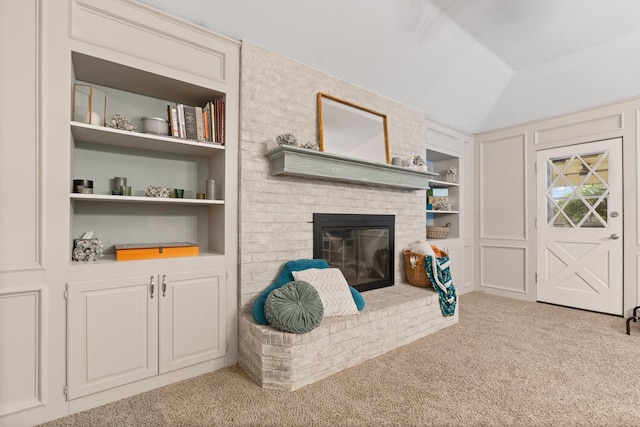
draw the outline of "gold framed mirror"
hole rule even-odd
[[[317,105],[319,140],[319,149],[324,152],[342,155],[372,162],[377,162],[390,165],[390,155],[386,115],[333,96],[318,91],[317,98]]]

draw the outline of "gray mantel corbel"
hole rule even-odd
[[[268,150],[266,154],[270,161],[270,174],[274,176],[279,175],[285,175],[362,184],[373,186],[398,188],[412,190],[424,190],[429,188],[429,177],[438,176],[437,173],[367,161],[340,155],[297,147],[284,145]]]

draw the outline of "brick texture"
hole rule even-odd
[[[363,294],[367,305],[359,315],[324,318],[317,328],[307,334],[292,334],[278,331],[268,326],[256,325],[248,312],[242,315],[240,321],[240,346],[239,363],[263,388],[292,391],[421,338],[458,322],[458,311],[451,317],[442,317],[437,294],[432,290],[401,284],[393,287],[373,290]]]
[[[316,92],[324,92],[386,114],[388,119],[391,156],[425,155],[426,124],[423,113],[416,109],[398,103],[245,41],[241,51],[240,176],[240,289],[241,313],[247,313],[255,296],[272,282],[282,265],[289,260],[312,258],[312,213],[347,213],[392,214],[396,216],[396,239],[395,276],[398,283],[404,282],[404,269],[401,254],[402,247],[425,236],[425,192],[394,189],[311,179],[269,175],[269,164],[265,155],[268,144],[274,144],[277,134],[292,132],[300,142],[317,141]]]
[[[423,113],[247,42],[243,42],[241,54],[240,169],[239,299],[240,303],[239,364],[264,387],[285,390],[293,390],[379,355],[457,322],[457,317],[445,318],[441,316],[435,292],[406,285],[402,248],[425,236],[425,191],[404,190],[285,176],[270,176],[266,152],[275,142],[276,136],[288,132],[293,133],[301,143],[318,140],[316,94],[322,92],[347,100],[387,115],[391,156],[425,155],[426,122]],[[312,213],[395,214],[395,286],[363,293],[368,306],[359,315],[324,319],[319,327],[307,334],[297,335],[280,332],[268,326],[256,325],[249,314],[254,297],[272,282],[285,262],[296,259],[312,258]]]

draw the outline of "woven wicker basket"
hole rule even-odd
[[[427,226],[427,238],[430,239],[442,239],[446,238],[450,230],[450,224],[447,224],[447,226]]]
[[[425,265],[425,256],[419,253],[415,253],[409,250],[404,250],[405,268],[407,280],[413,285],[419,287],[425,287],[432,286],[426,272]]]

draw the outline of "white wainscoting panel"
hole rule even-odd
[[[463,155],[461,159],[462,164],[460,166],[462,177],[462,181],[465,187],[463,193],[462,205],[464,209],[462,230],[464,239],[468,242],[471,242],[473,238],[473,229],[475,214],[473,183],[476,176],[475,172],[474,151],[474,143],[470,140],[464,140],[462,145]]]
[[[527,195],[525,177],[526,173],[526,138],[524,133],[501,139],[488,141],[480,143],[480,163],[479,167],[480,183],[480,239],[527,240],[526,220],[527,216]]]
[[[464,267],[463,272],[463,281],[464,279],[463,287],[467,290],[472,292],[475,288],[475,284],[476,282],[474,272],[474,258],[473,245],[469,244],[465,244],[463,252]]]
[[[524,294],[527,294],[527,247],[521,247],[501,246],[493,245],[480,245],[481,281],[480,286],[482,287]]]
[[[158,64],[158,52],[149,49],[154,46],[163,45],[166,61],[163,65],[201,76],[207,79],[226,80],[224,47],[219,44],[238,43],[221,37],[215,39],[207,32],[200,28],[162,14],[155,14],[143,6],[132,2],[93,0],[77,0],[72,3],[73,23],[71,30],[71,37]],[[139,19],[148,22],[151,18],[158,27],[138,25]]]
[[[41,340],[42,298],[42,290],[22,290],[15,292],[0,294],[0,416],[36,406],[41,405],[41,392],[42,380],[41,376],[42,350]]]
[[[599,117],[589,120],[538,130],[534,131],[534,145],[540,145],[547,144],[559,141],[564,141],[588,136],[592,137],[595,135],[623,129],[623,114],[614,114],[609,116]]]
[[[433,124],[427,128],[426,140],[429,142],[429,146],[433,146],[450,150],[451,151],[458,152],[460,149],[460,138],[456,135],[447,134],[443,131],[433,128]]]
[[[18,2],[0,2],[0,33],[7,37],[0,37],[0,57],[2,61],[2,77],[0,81],[0,122],[0,182],[5,190],[12,188],[10,197],[5,197],[0,206],[0,235],[2,239],[0,246],[0,272],[24,270],[39,268],[41,261],[41,218],[40,214],[41,194],[41,152],[39,104],[40,100],[39,65],[40,53],[38,19],[20,19],[20,17],[37,17],[40,12],[39,1],[22,1]]]

